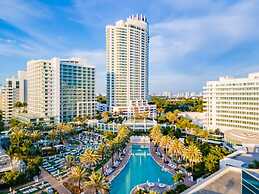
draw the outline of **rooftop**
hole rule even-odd
[[[183,194],[189,194],[193,193],[198,194],[237,194],[241,193],[241,169],[236,168],[232,167],[228,167],[218,171],[202,181],[201,182],[186,190]]]
[[[257,132],[249,131],[245,131],[234,129],[233,130],[229,130],[224,132],[224,134],[225,138],[231,141],[236,141],[237,143],[248,144],[259,144],[259,133]]]
[[[259,153],[242,153],[232,158],[243,162],[247,165],[249,164],[254,160],[255,160],[259,161]]]

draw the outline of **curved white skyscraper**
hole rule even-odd
[[[106,26],[106,51],[107,85],[107,99],[109,107],[115,109],[128,107],[131,101],[142,100],[146,100],[148,95],[148,74],[149,52],[149,32],[148,23],[146,17],[141,15],[129,16],[126,21],[121,20],[116,22],[115,25],[110,25]]]

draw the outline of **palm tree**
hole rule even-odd
[[[63,143],[64,139],[64,135],[67,134],[72,133],[73,131],[73,129],[71,125],[63,123],[61,123],[57,125],[56,128],[57,131],[59,136],[61,142],[62,141]]]
[[[97,164],[97,163],[100,158],[99,154],[94,151],[91,149],[86,149],[84,153],[80,156],[80,162],[81,162],[86,165],[89,165],[91,167],[93,165]]]
[[[108,193],[109,193],[109,186],[108,182],[103,175],[97,172],[93,172],[89,177],[89,181],[85,182],[85,187],[88,189],[92,189],[94,190],[96,194],[100,193],[99,192],[103,194]]]
[[[13,127],[11,134],[11,138],[13,143],[16,144],[17,147],[20,147],[21,140],[26,136],[26,132],[22,129],[20,129],[16,127],[14,129]]]
[[[178,158],[182,156],[184,148],[184,144],[177,139],[173,139],[170,144],[169,149],[168,151],[171,156],[174,156]]]
[[[103,112],[101,115],[105,123],[107,123],[109,119],[109,112]]]
[[[161,140],[160,138],[160,144],[159,142],[160,147],[164,149],[166,154],[168,153],[168,149],[172,140],[172,138],[170,136],[166,135],[167,136],[162,136]]]
[[[118,137],[125,138],[129,135],[129,131],[127,127],[125,126],[121,126],[118,130],[118,134],[117,135]]]
[[[48,135],[50,139],[52,142],[55,141],[55,140],[57,136],[57,131],[54,129],[52,129],[49,133]]]
[[[81,180],[85,177],[86,173],[86,171],[83,167],[79,166],[75,166],[71,168],[71,178],[76,179],[74,180],[78,181],[78,186],[80,192],[80,190]]]
[[[102,143],[102,144],[99,145],[97,152],[100,157],[101,155],[101,161],[103,161],[105,153],[107,149],[106,145]],[[102,173],[104,169],[104,165],[102,165]]]
[[[71,169],[71,168],[74,164],[75,163],[75,159],[74,156],[70,155],[67,155],[65,158],[65,163],[67,167],[67,168]]]
[[[159,125],[157,125],[153,127],[150,132],[150,137],[155,145],[156,146],[159,144],[160,140],[162,137],[162,135],[161,130]]]
[[[161,114],[162,113],[164,112],[164,108],[160,107],[158,107],[157,110],[160,116]]]
[[[61,129],[63,133],[68,134],[70,134],[74,132],[73,127],[69,124],[63,124]]]
[[[173,177],[174,182],[177,183],[181,181],[184,181],[184,175],[182,173],[178,172],[179,173],[176,173]]]
[[[40,140],[41,139],[41,135],[40,131],[36,130],[34,131],[30,134],[30,135],[33,141],[35,142]]]
[[[97,150],[98,155],[102,156],[101,157],[101,160],[105,159],[104,158],[105,153],[106,149],[106,145],[103,143],[101,144],[100,144]]]
[[[166,118],[170,123],[174,124],[177,120],[177,114],[175,113],[170,112],[166,113]]]
[[[189,165],[192,169],[192,173],[193,171],[193,166],[196,164],[201,162],[202,160],[202,154],[198,147],[196,145],[192,144],[189,147],[184,150],[183,154],[184,158],[188,161]]]
[[[108,144],[108,145],[110,152],[112,161],[112,165],[114,162],[114,154],[117,148],[117,144],[113,141],[109,141]]]

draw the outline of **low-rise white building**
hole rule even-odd
[[[156,105],[152,104],[148,104],[148,101],[146,100],[141,99],[139,100],[130,101],[129,106],[113,107],[112,111],[115,115],[116,114],[127,116],[127,118],[138,118],[138,117],[155,119],[157,112]]]

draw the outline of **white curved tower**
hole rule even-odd
[[[128,17],[126,21],[121,20],[116,22],[115,25],[110,25],[106,26],[106,51],[107,85],[107,98],[108,104],[110,109],[117,107],[128,107],[131,101],[140,100],[146,100],[148,95],[148,74],[149,52],[149,34],[148,23],[146,17],[141,15],[137,15]]]

